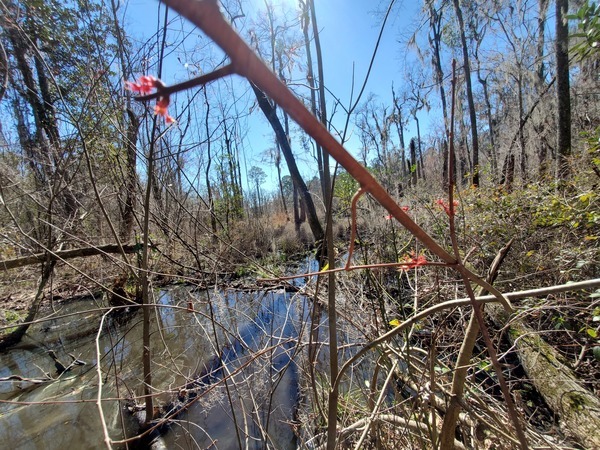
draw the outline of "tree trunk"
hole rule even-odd
[[[281,173],[281,158],[279,144],[277,144],[277,153],[275,156],[275,163],[277,171],[279,189],[281,201],[284,213],[289,221],[289,215],[285,198],[282,180]],[[289,135],[288,131],[285,133]],[[286,126],[287,129],[287,123]]]
[[[506,191],[510,192],[512,190],[512,186],[514,179],[515,158],[513,153],[511,151],[505,158],[502,171],[502,177],[500,183],[502,185],[505,187]]]
[[[482,86],[486,109],[486,115],[488,123],[490,146],[491,169],[493,181],[497,181],[498,171],[498,158],[495,139],[495,127],[493,122],[492,109],[488,88],[487,80],[482,77],[479,66],[477,72],[479,82]]]
[[[442,163],[442,187],[445,192],[447,192],[449,188],[449,184],[450,182],[448,174],[449,174],[449,155],[448,142],[445,138],[441,143]],[[455,180],[452,180],[453,184],[455,184]],[[454,169],[453,172],[454,174]]]
[[[410,165],[411,181],[412,187],[416,186],[417,182],[417,163],[416,148],[415,139],[411,139],[409,144],[410,156]]]
[[[429,42],[432,49],[432,56],[431,60],[434,71],[435,81],[438,86],[444,121],[445,138],[442,143],[442,185],[445,192],[448,188],[448,148],[446,139],[449,137],[449,128],[447,108],[447,104],[443,80],[444,76],[441,59],[440,44],[442,40],[442,10],[438,11],[432,0],[428,1],[429,11],[429,19],[430,29]]]
[[[316,94],[311,47],[310,43],[311,41],[309,34],[309,25],[311,21],[310,6],[307,2],[306,4],[302,4],[302,14],[301,18],[304,41],[306,53],[307,71],[307,82],[310,89],[310,97],[311,111],[316,117],[317,115]],[[322,193],[324,191],[323,178],[323,155],[320,146],[317,146],[316,153],[318,171],[320,175]]]
[[[445,91],[443,81],[444,76],[442,68],[440,45],[442,38],[442,16],[441,9],[439,13],[431,0],[429,2],[429,10],[430,16],[429,18],[431,34],[429,38],[429,42],[432,48],[432,65],[434,69],[435,80],[439,90],[445,129],[447,136],[449,127],[447,113],[447,107]]]
[[[130,237],[133,227],[136,202],[137,170],[136,171],[137,157],[137,140],[140,122],[134,112],[128,107],[127,112],[129,121],[126,136],[126,140],[125,144],[126,150],[126,165],[127,169],[125,175],[125,200],[121,212],[121,217],[120,238],[126,241]]]
[[[232,217],[241,218],[242,203],[241,205],[241,193],[237,178],[237,161],[231,147],[231,137],[232,133],[228,130],[227,121],[223,120],[225,148],[227,157],[227,169],[224,176],[224,189],[230,199],[228,202],[226,222],[228,226],[231,215]]]
[[[536,93],[538,97],[542,95],[544,89],[546,73],[545,68],[545,27],[547,12],[549,4],[549,0],[538,0],[538,24],[536,49],[538,64],[535,81]],[[535,127],[538,137],[536,145],[539,163],[538,175],[541,180],[547,173],[547,153],[546,120],[542,118]]]
[[[418,141],[418,148],[419,166],[420,170],[419,171],[419,178],[425,180],[426,180],[425,170],[424,165],[422,147],[422,143],[420,129],[420,125],[418,120],[416,120]]]
[[[549,0],[538,0],[538,23],[536,48],[538,65],[536,73],[536,83],[538,96],[541,92],[545,81],[546,72],[545,74],[545,54],[544,50],[545,44],[545,25],[548,7],[549,5]]]
[[[127,123],[127,130],[124,135],[123,144],[126,154],[126,168],[124,184],[125,198],[122,202],[121,211],[121,220],[119,234],[120,239],[127,241],[131,234],[133,227],[136,202],[137,169],[137,142],[140,122],[131,107],[131,96],[124,96],[126,117],[123,122]],[[114,31],[117,43],[117,54],[123,79],[128,80],[131,74],[130,67],[127,63],[126,52],[126,48],[123,30],[119,23],[118,16],[118,6],[115,0],[111,0],[111,10],[113,19]]]
[[[557,91],[558,118],[557,121],[557,146],[558,168],[557,174],[559,179],[564,179],[569,175],[568,159],[571,153],[571,117],[570,94],[569,65],[568,46],[569,42],[568,31],[568,24],[565,19],[568,9],[568,0],[556,0],[556,69]]]
[[[212,161],[211,148],[211,134],[209,124],[210,105],[208,101],[206,87],[204,87],[203,90],[206,108],[205,121],[205,128],[207,139],[206,143],[207,147],[207,165],[205,171],[205,180],[207,191],[208,202],[213,242],[216,242],[217,236],[217,227],[212,190],[212,187],[210,177],[210,170]]]
[[[524,120],[524,105],[523,98],[524,94],[523,89],[523,82],[522,67],[519,67],[519,72],[517,80],[518,105],[519,115],[519,141],[520,157],[519,159],[521,176],[523,183],[526,183],[528,178],[527,171],[527,160],[525,136],[524,130],[525,126]]]
[[[465,81],[471,129],[472,145],[472,184],[477,187],[479,184],[479,151],[476,113],[472,90],[471,75],[468,50],[462,13],[459,2],[459,0],[453,0],[455,10],[459,26],[460,36],[462,45],[463,59],[463,65],[465,76]]]
[[[254,91],[259,105],[272,127],[274,131],[289,169],[290,175],[294,183],[298,188],[301,199],[304,203],[310,228],[316,241],[322,240],[324,236],[324,232],[317,215],[314,203],[306,185],[300,174],[293,154],[285,132],[277,115],[275,109],[266,96],[258,87],[251,83],[251,85]]]
[[[33,58],[29,57],[32,52],[32,45],[42,45],[38,36],[38,30],[33,27],[30,31],[30,35],[25,36],[22,30],[10,26],[6,32],[13,48],[18,70],[23,79],[24,86],[17,89],[20,95],[30,106],[35,126],[35,137],[34,142],[25,142],[24,149],[33,150],[36,146],[34,158],[38,165],[36,173],[42,177],[36,180],[40,185],[40,189],[46,189],[45,183],[52,179],[52,194],[58,200],[58,204],[63,207],[64,214],[63,221],[71,223],[76,214],[78,202],[71,190],[70,177],[67,172],[61,145],[59,130],[54,103],[54,98],[47,74],[48,68],[41,59],[37,49],[33,49]],[[20,133],[20,137],[27,135],[27,141],[30,141],[28,132]],[[23,120],[23,126],[28,122]],[[33,59],[33,68],[30,64]]]
[[[302,223],[300,209],[300,204],[298,192],[298,188],[292,180],[293,205],[293,210],[295,230],[297,233],[300,229],[301,223]]]
[[[324,72],[322,54],[320,43],[320,37],[316,17],[316,13],[314,4],[314,0],[307,0],[310,7],[311,20],[313,29],[313,36],[317,60],[317,68],[319,80],[319,112],[318,117],[322,124],[327,128],[327,113],[325,95]],[[322,148],[319,143],[315,143],[318,151],[322,154],[323,171],[321,175],[321,180],[323,197],[328,205],[331,192],[331,178],[329,164],[329,154]]]
[[[406,170],[406,163],[405,148],[404,129],[402,121],[402,110],[398,100],[392,87],[392,92],[395,109],[395,122],[399,139],[400,147],[400,169],[402,180],[404,181],[407,175]]]

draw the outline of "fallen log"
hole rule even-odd
[[[576,375],[554,348],[540,337],[539,333],[526,325],[521,320],[513,320],[508,327],[508,338],[516,353],[527,376],[552,410],[559,417],[559,426],[564,433],[579,442],[584,448],[595,449],[600,449],[600,399],[591,392],[581,385]],[[508,323],[508,316],[498,305],[492,305],[489,309],[490,316],[497,326],[501,327]]]
[[[85,257],[106,254],[112,254],[121,253],[121,248],[124,253],[129,254],[134,253],[141,250],[141,244],[127,245],[120,247],[116,244],[106,244],[108,245],[86,247],[82,248],[40,253],[18,258],[0,261],[0,270],[8,270],[29,265],[41,263],[48,261],[57,261],[80,257]]]

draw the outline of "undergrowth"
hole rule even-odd
[[[597,192],[600,179],[590,165],[574,172],[568,183],[559,184],[545,180],[514,186],[510,192],[493,186],[459,189],[456,221],[459,249],[467,267],[483,277],[499,250],[512,240],[512,246],[494,284],[503,292],[536,288],[600,277],[600,196]],[[361,448],[430,448],[441,423],[437,412],[444,410],[458,353],[470,315],[469,306],[434,314],[412,325],[397,338],[374,350],[371,356],[357,364],[342,383],[339,417],[344,448],[358,443],[353,426],[368,417],[387,373],[394,372],[385,390],[382,413]],[[235,278],[273,278],[288,274],[287,265],[314,247],[305,224],[298,232],[284,214],[277,214],[269,219],[248,219],[232,225],[216,239],[205,239],[196,243],[203,251],[192,255],[191,248],[171,240],[168,254],[153,252],[149,262],[157,280],[164,276],[163,282],[200,279],[230,281]],[[376,338],[417,312],[450,299],[465,297],[464,287],[451,268],[426,266],[408,270],[377,266],[342,273],[337,278],[341,341],[340,362],[353,356],[352,348]],[[600,393],[600,291],[556,295],[515,301],[518,317],[556,349],[591,392]],[[514,442],[503,442],[502,433],[511,431],[496,418],[506,416],[505,405],[482,341],[477,341],[465,393],[466,413],[460,424],[457,438],[478,448],[513,448]],[[429,263],[436,260],[368,197],[358,203],[354,264],[398,263],[409,257],[423,256]],[[555,419],[509,350],[503,329],[488,323],[505,367],[512,393],[519,409],[530,424],[527,433],[531,443],[545,443],[539,435],[555,433]],[[62,296],[110,285],[124,271],[105,258],[93,257],[75,266],[58,263],[51,289]],[[450,251],[448,216],[437,200],[445,197],[433,189],[416,187],[397,200],[417,222]],[[348,254],[351,223],[348,207],[336,212],[336,268],[344,265]],[[15,276],[3,275],[1,298],[19,297]],[[32,288],[35,271],[31,267],[20,271],[24,287]],[[20,319],[8,303],[1,322],[8,325]],[[299,427],[308,442],[322,430],[318,425],[310,429]],[[319,423],[310,411],[303,411],[307,423]],[[155,230],[158,243],[168,237]],[[324,305],[324,290],[315,293]],[[415,424],[429,423],[429,429],[419,429]],[[555,443],[567,442],[557,435]],[[398,418],[409,420],[399,425]]]

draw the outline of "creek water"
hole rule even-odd
[[[292,428],[299,397],[299,373],[295,360],[299,337],[307,334],[308,302],[301,296],[283,292],[198,291],[188,285],[161,290],[155,293],[151,344],[154,399],[157,406],[184,407],[161,438],[167,448],[256,449],[261,448],[296,449],[295,434]],[[47,319],[32,326],[19,346],[0,355],[0,432],[0,448],[23,449],[106,448],[98,401],[101,374],[101,407],[108,434],[113,441],[119,441],[134,433],[137,427],[127,410],[127,399],[142,395],[142,328],[140,312],[106,314],[105,305],[99,300],[86,298],[58,304],[54,313],[46,312]],[[62,364],[68,366],[74,357],[87,363],[59,374],[48,350],[53,350]],[[125,448],[125,444],[116,444],[116,448]],[[99,330],[103,316],[105,325]]]

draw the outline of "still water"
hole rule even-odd
[[[292,428],[299,397],[298,368],[294,359],[300,350],[299,338],[307,334],[307,301],[301,296],[283,292],[198,291],[188,285],[155,292],[152,331],[152,385],[158,406],[185,407],[162,437],[167,448],[253,449],[264,448],[287,449],[296,448],[295,435]],[[120,441],[133,434],[137,427],[127,410],[142,393],[142,338],[141,313],[108,313],[102,301],[88,298],[60,304],[48,319],[31,327],[19,347],[0,355],[0,428],[0,448],[23,449],[105,448],[98,397],[100,375],[102,383],[100,404],[110,440]],[[59,375],[48,350],[54,350],[61,364],[68,366],[74,358],[87,362]],[[113,447],[126,448],[121,442]]]

